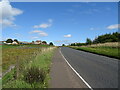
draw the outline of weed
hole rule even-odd
[[[45,71],[42,69],[40,69],[36,67],[32,67],[28,69],[27,69],[25,74],[24,75],[24,80],[28,83],[32,84],[36,82],[38,82],[43,83],[46,75]]]

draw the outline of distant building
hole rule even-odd
[[[6,43],[4,44],[10,45],[13,43]]]
[[[47,42],[44,42],[40,40],[35,40],[37,41],[27,42],[24,41],[18,43],[20,44],[30,44],[43,45],[47,45]],[[15,42],[15,44],[16,44],[16,43]]]
[[[13,43],[8,43],[5,41],[0,41],[0,45],[5,45],[3,44],[11,45]]]
[[[22,41],[18,43],[22,44],[29,44],[31,43],[24,41]]]
[[[12,45],[18,45],[18,42],[14,41],[13,40]]]
[[[8,43],[5,41],[0,41],[0,45],[6,44],[9,45],[16,45],[19,44],[15,41],[11,42],[13,43]]]
[[[42,44],[42,41],[41,40],[37,40],[32,43],[36,44]]]

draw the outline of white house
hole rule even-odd
[[[12,42],[13,45],[17,45],[18,43],[15,41]]]
[[[40,40],[38,40],[33,43],[35,44],[42,44],[42,41]]]
[[[13,43],[6,43],[4,44],[10,45]]]

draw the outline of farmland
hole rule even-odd
[[[3,78],[2,77],[3,87],[6,88],[26,88],[24,87],[30,88],[37,87],[41,88],[48,87],[49,74],[49,70],[53,53],[55,49],[55,47],[51,46],[52,47],[45,45],[14,45],[16,46],[10,45],[3,45],[2,48],[2,70],[3,74],[5,74]],[[33,78],[34,75],[38,75],[42,77],[38,77],[37,80],[39,80],[37,84],[36,79],[35,77]],[[31,82],[28,77],[32,77],[32,84]],[[10,71],[9,72],[10,67],[15,68]],[[27,73],[26,72],[32,73],[29,76]],[[35,86],[35,85],[39,84],[39,86]],[[7,75],[6,73],[7,71]],[[36,83],[34,83],[35,81]]]
[[[3,45],[2,48],[2,61],[3,67],[2,65],[3,71],[3,72],[9,68],[9,66],[15,64],[18,58],[18,61],[23,62],[21,61],[28,60],[29,60],[35,57],[35,55],[37,55],[43,47],[43,46],[36,45],[36,48],[35,45],[30,45],[32,46],[26,45],[22,46],[24,45],[21,46],[17,45],[18,46],[14,45],[15,46],[11,45]]]
[[[114,42],[112,43],[107,43],[99,44],[95,44],[84,46],[70,46],[70,47],[78,50],[82,50],[88,52],[94,53],[107,56],[115,58],[120,58],[119,55],[119,49],[118,51],[119,47],[118,42]]]

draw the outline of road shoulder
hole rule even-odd
[[[53,88],[87,88],[87,87],[73,71],[67,64],[61,54],[59,50],[61,49],[57,49],[55,52],[54,56],[53,57],[51,69],[50,75],[51,79],[50,82],[50,86],[48,87]]]

